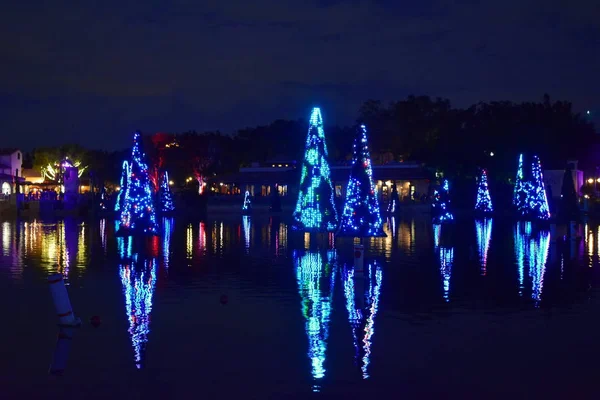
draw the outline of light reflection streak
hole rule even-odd
[[[187,225],[186,232],[186,258],[190,261],[192,260],[193,250],[193,228],[191,223]],[[191,266],[191,263],[188,263],[188,266]]]
[[[172,218],[163,217],[162,225],[163,231],[163,258],[165,269],[168,271],[170,263],[170,254],[171,250],[170,246],[174,223],[174,219]]]
[[[6,221],[2,223],[2,246],[3,256],[9,256],[11,251],[12,231],[12,227],[10,222]]]
[[[101,219],[99,223],[100,227],[100,231],[101,245],[103,249],[105,254],[106,254],[107,250],[106,243],[107,245],[107,240],[106,223],[106,219]]]
[[[156,259],[143,260],[138,254],[134,254],[129,260],[120,266],[120,275],[125,301],[126,316],[129,322],[129,327],[128,331],[131,337],[132,344],[136,368],[142,368],[145,349],[150,331],[150,316],[152,309],[153,294],[155,289],[156,277]]]
[[[550,232],[541,230],[533,233],[531,222],[525,222],[523,228],[521,223],[517,223],[515,230],[515,248],[517,263],[519,274],[519,293],[522,297],[524,285],[524,275],[525,263],[528,262],[529,270],[529,276],[532,281],[532,287],[531,296],[534,302],[535,307],[539,307],[541,302],[543,289],[544,279],[550,246]]]
[[[374,326],[375,318],[378,308],[382,279],[382,272],[381,267],[377,264],[374,266],[370,264],[367,269],[368,275],[364,277],[354,275],[354,269],[345,269],[343,276],[343,280],[344,292],[346,300],[346,308],[348,312],[348,317],[352,330],[353,341],[355,349],[355,362],[362,361],[361,370],[363,379],[369,379],[368,368],[370,361],[372,338],[374,334]],[[363,335],[362,339],[358,338],[364,322]],[[364,290],[364,282],[355,280],[361,280],[366,281],[367,285],[366,293]],[[364,297],[366,297],[366,304],[364,304]],[[362,358],[359,354],[362,350]],[[359,342],[363,343],[361,347]]]
[[[251,223],[250,216],[244,215],[242,218],[243,222],[243,226],[245,245],[245,250],[246,254],[248,254],[250,249],[251,237]]]
[[[488,253],[490,245],[491,238],[492,224],[492,219],[485,219],[481,220],[475,220],[478,249],[479,259],[481,267],[481,275],[485,276],[487,272],[487,265]]]
[[[450,287],[452,268],[454,261],[454,251],[453,247],[440,247],[441,239],[441,224],[433,224],[433,229],[434,249],[438,254],[440,266],[440,272],[442,277],[443,297],[446,303],[450,301]]]
[[[305,328],[308,339],[308,356],[311,361],[311,372],[314,380],[313,391],[320,391],[319,381],[324,378],[326,373],[325,365],[327,343],[329,332],[329,325],[333,299],[335,276],[335,251],[328,251],[326,264],[319,252],[307,252],[303,254],[294,251],[296,274],[301,300],[301,310],[306,321]]]
[[[207,246],[206,241],[206,225],[204,222],[200,222],[199,225],[198,250],[199,249],[200,254],[204,254],[206,251]]]

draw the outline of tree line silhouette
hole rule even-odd
[[[476,176],[479,168],[484,167],[488,169],[490,180],[506,182],[514,177],[518,154],[522,152],[534,153],[540,156],[545,168],[563,169],[567,160],[579,160],[580,169],[594,169],[597,165],[595,154],[599,141],[593,125],[580,114],[574,111],[571,103],[563,101],[551,101],[547,94],[540,102],[515,103],[510,101],[482,102],[466,108],[454,108],[448,99],[413,96],[386,104],[377,100],[368,100],[359,108],[356,123],[367,124],[373,163],[400,162],[420,162],[432,169],[439,170],[452,179],[470,179]],[[295,120],[277,120],[267,125],[244,128],[229,136],[218,131],[200,133],[193,131],[176,134],[165,133],[146,135],[144,142],[146,152],[154,168],[166,168],[171,178],[177,183],[189,182],[189,178],[233,172],[254,162],[266,162],[272,160],[301,160],[304,152],[304,143],[308,125],[306,118]],[[40,166],[59,153],[62,158],[70,151],[76,151],[82,161],[99,180],[117,182],[120,175],[121,163],[130,150],[107,152],[95,150],[86,151],[76,146],[63,146],[63,151],[55,149],[38,149],[33,152],[33,166]],[[354,127],[326,126],[326,137],[331,163],[348,162],[351,156]]]

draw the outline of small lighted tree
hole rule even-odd
[[[321,113],[319,108],[314,108],[311,114],[304,159],[302,164],[298,198],[293,216],[294,220],[294,227],[301,230],[318,232],[337,230],[338,218],[334,200],[334,191],[330,176],[330,169],[327,159],[328,155]]]
[[[124,193],[125,193],[127,188],[131,172],[129,163],[126,159],[122,165],[122,171],[120,183],[117,196],[115,203],[115,212],[119,212],[122,210],[125,197]]]
[[[481,213],[489,213],[493,212],[493,207],[488,185],[488,178],[486,169],[482,169],[479,179],[476,199],[475,210]]]
[[[452,221],[454,218],[450,208],[449,185],[448,180],[444,179],[442,183],[439,187],[434,190],[432,206],[432,212],[433,222],[436,224]]]
[[[171,212],[175,210],[172,193],[170,190],[170,185],[169,181],[168,172],[164,171],[162,175],[162,179],[160,181],[159,194],[160,206],[162,212]]]
[[[249,191],[246,191],[244,196],[244,200],[242,208],[242,212],[245,214],[246,214],[250,213],[252,209],[252,205]]]
[[[394,182],[391,187],[390,198],[387,209],[387,213],[390,215],[395,215],[399,213],[400,206],[399,208],[400,202],[399,195],[396,184]]]
[[[346,192],[346,198],[342,214],[339,234],[345,236],[364,237],[385,236],[383,229],[383,221],[381,217],[380,208],[372,176],[372,169],[370,155],[367,140],[367,131],[365,125],[361,125],[357,130],[356,136],[354,142],[352,166]]]

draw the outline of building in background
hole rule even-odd
[[[16,183],[25,181],[22,175],[22,153],[19,149],[13,148],[9,148],[7,149],[0,149],[0,193],[5,196],[7,196],[16,192]]]

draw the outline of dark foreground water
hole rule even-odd
[[[353,273],[353,240],[325,235],[310,236],[291,231],[285,221],[265,218],[235,218],[197,222],[174,219],[163,220],[163,236],[140,243],[114,236],[114,221],[0,221],[0,310],[2,314],[0,365],[0,399],[60,398],[67,399],[284,398],[327,397],[340,398],[545,398],[598,398],[600,339],[599,265],[600,227],[590,223],[581,228],[583,241],[555,241],[548,231],[531,224],[494,220],[481,221],[465,220],[449,226],[434,226],[425,218],[388,221],[387,238],[366,240],[365,274]],[[56,319],[46,278],[56,270],[66,274],[73,307],[84,322],[71,341],[67,367],[62,377],[48,375],[57,339]],[[101,327],[92,328],[89,318],[100,316]]]

